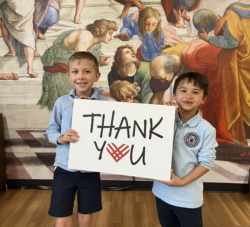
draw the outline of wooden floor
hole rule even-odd
[[[102,192],[103,210],[95,214],[92,227],[160,227],[157,214],[154,195],[149,191],[106,191]],[[54,218],[49,216],[47,213],[50,202],[51,190],[45,190],[32,189],[28,190],[13,190],[13,189],[6,192],[0,192],[0,227],[54,227]],[[204,193],[203,218],[204,227],[250,227],[250,194],[208,193]],[[77,226],[76,219],[74,216],[74,226]],[[74,214],[76,214],[76,204],[75,202]]]

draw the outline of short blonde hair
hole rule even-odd
[[[117,80],[119,81],[116,81],[109,87],[110,91],[110,95],[117,101],[121,101],[130,98],[132,96],[136,97],[138,94],[137,90],[136,89],[136,85],[129,82],[125,80],[121,81],[122,80]]]
[[[88,59],[93,62],[94,68],[97,74],[98,72],[99,74],[99,69],[98,62],[96,58],[92,53],[85,51],[81,51],[79,52],[75,52],[70,58],[68,64],[68,71],[70,67],[69,67],[71,62],[76,61],[74,60]]]

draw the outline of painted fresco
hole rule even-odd
[[[161,105],[166,101],[172,100],[175,79],[183,72],[196,71],[206,76],[210,83],[210,90],[206,101],[200,108],[201,115],[217,129],[217,158],[211,171],[203,177],[204,182],[235,183],[248,183],[250,156],[250,126],[249,101],[250,82],[249,78],[250,68],[249,46],[250,38],[250,0],[236,1],[229,0],[106,0],[0,0],[1,17],[0,22],[0,111],[4,117],[7,169],[7,179],[52,179],[55,154],[55,146],[47,141],[46,130],[54,104],[57,98],[68,93],[73,88],[67,77],[68,59],[75,51],[88,51],[95,55],[100,66],[101,78],[95,85],[99,93],[122,102],[147,103]],[[131,177],[115,175],[102,174],[102,180],[131,180]],[[139,177],[135,180],[147,180]]]

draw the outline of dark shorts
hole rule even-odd
[[[193,208],[187,208],[177,207],[169,204],[156,197],[156,203],[158,214],[159,220],[162,227],[201,227],[203,226],[202,221],[202,207],[191,209]]]
[[[51,203],[49,211],[49,215],[56,217],[65,217],[73,215],[73,209],[75,197],[77,191],[78,212],[82,214],[90,214],[102,210],[101,195],[101,190],[100,173],[91,173],[73,172],[67,171],[59,167],[57,167],[54,173],[53,189],[52,190]]]

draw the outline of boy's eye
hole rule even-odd
[[[186,92],[186,90],[181,90],[181,92]]]
[[[78,71],[72,71],[72,73],[76,74]]]
[[[88,70],[86,70],[85,73],[90,73],[90,71]]]

